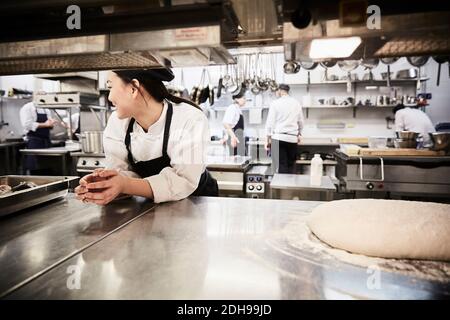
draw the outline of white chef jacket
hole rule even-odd
[[[287,95],[279,98],[271,103],[266,124],[266,134],[274,139],[292,143],[297,143],[298,139],[297,137],[302,131],[304,121],[303,116],[302,108],[299,102],[295,99]]]
[[[153,191],[155,203],[184,199],[192,194],[198,186],[200,178],[206,167],[207,150],[210,142],[210,135],[208,121],[203,112],[190,105],[184,103],[177,105],[173,103],[173,113],[167,149],[167,153],[171,160],[171,167],[164,168],[159,174],[149,177],[141,177],[148,181]],[[107,166],[108,168],[118,170],[121,174],[132,177],[140,177],[132,169],[127,157],[127,151],[124,141],[130,118],[118,119],[116,112],[112,112],[104,132],[104,148]],[[130,148],[135,162],[151,160],[162,156],[163,135],[168,104],[165,100],[162,113],[159,119],[145,132],[137,122],[134,123],[133,131],[130,135]]]
[[[78,112],[71,115],[71,126],[72,132],[74,132],[78,129],[80,116],[80,112],[79,114]],[[67,116],[63,118],[63,120],[67,125],[69,121],[69,117]]]
[[[395,117],[395,127],[396,131],[409,131],[416,132],[422,134],[424,139],[424,143],[428,143],[430,141],[429,132],[435,132],[435,129],[428,115],[419,109],[407,107],[396,112]]]
[[[50,109],[36,108],[33,102],[28,102],[30,103],[27,103],[21,108],[19,113],[21,124],[24,129],[24,133],[26,134],[30,131],[35,131],[38,127],[39,123],[37,121],[37,116],[36,112],[40,114],[47,114],[47,118],[52,118]]]
[[[223,120],[223,124],[227,124],[231,126],[231,128],[234,128],[237,124],[242,113],[241,107],[238,104],[234,103],[227,107],[227,108],[225,112]]]

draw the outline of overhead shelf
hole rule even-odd
[[[315,105],[317,106],[304,107],[302,108],[306,110],[306,118],[310,117],[309,116],[309,109],[334,109],[332,108],[339,109],[353,109],[353,117],[356,117],[356,110],[358,109],[371,110],[380,110],[392,108],[396,106],[396,105],[375,106],[365,106],[349,105],[345,106],[333,105]]]

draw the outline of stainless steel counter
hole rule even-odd
[[[309,200],[312,196],[316,200],[324,200],[329,201],[333,199],[333,195],[336,190],[336,188],[329,176],[322,176],[320,186],[314,186],[310,184],[310,175],[288,174],[274,174],[273,178],[270,184],[272,199],[305,199]]]
[[[65,155],[73,152],[78,151],[81,149],[77,148],[55,147],[49,147],[51,148],[31,149],[21,149],[20,152],[25,155],[36,155],[55,156]]]
[[[13,292],[6,298],[69,299],[278,299],[373,298],[424,299],[450,297],[450,278],[443,282],[431,281],[395,273],[380,271],[381,287],[368,289],[368,269],[339,261],[327,259],[317,252],[295,248],[285,239],[283,230],[300,217],[304,217],[321,202],[216,198],[200,197],[156,206],[147,213],[73,256],[33,281]],[[35,234],[35,239],[24,249],[17,245],[8,251],[30,256],[23,261],[38,264],[40,255],[34,253],[32,243],[45,252],[50,252]],[[17,262],[10,262],[9,274],[13,274],[14,267],[19,270],[24,267]],[[74,232],[76,223],[71,220],[72,230],[68,238],[79,237],[80,231]],[[69,198],[66,204],[69,208],[77,205]],[[99,211],[89,211],[94,218],[98,219]],[[81,221],[82,227],[90,224],[86,218]],[[109,212],[105,212],[104,219],[108,219]],[[43,229],[43,233],[48,235],[52,233]],[[411,266],[421,264],[412,261]],[[45,216],[41,220],[45,226]],[[22,227],[20,231],[26,237]]]
[[[207,156],[207,166],[208,170],[230,169],[231,170],[244,170],[249,163],[252,157],[245,156],[241,156]]]
[[[104,237],[126,223],[153,207],[152,203],[142,198],[134,198],[126,200],[113,202],[110,206],[104,207],[85,204],[75,199],[73,194],[69,194],[65,199],[49,203],[25,210],[20,214],[0,219],[0,297],[13,288],[31,280],[39,274],[73,256]]]

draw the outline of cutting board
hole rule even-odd
[[[359,155],[364,156],[441,156],[445,155],[445,151],[435,151],[423,149],[391,148],[378,149],[370,148],[361,148],[359,151]]]
[[[368,144],[368,138],[366,137],[350,137],[346,138],[342,137],[344,138],[339,138],[337,139],[338,143],[347,144]]]

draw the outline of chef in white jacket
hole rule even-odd
[[[24,129],[26,144],[26,149],[36,149],[49,148],[52,146],[50,138],[50,131],[57,122],[52,117],[50,109],[37,108],[33,102],[30,102],[22,106],[19,113],[21,124]],[[37,165],[37,158],[33,155],[27,155],[24,164],[25,170],[30,174],[47,174],[46,169],[39,169]]]
[[[404,107],[403,105],[399,105],[394,108],[395,118],[395,127],[396,131],[410,131],[419,133],[423,138],[423,142],[424,146],[428,146],[431,144],[431,140],[428,134],[429,133],[435,132],[435,128],[432,123],[431,120],[426,113],[417,108],[411,107]]]
[[[297,155],[297,145],[300,142],[304,119],[301,105],[297,100],[289,95],[290,86],[286,84],[280,84],[276,93],[279,98],[273,102],[270,106],[266,124],[266,134],[267,134],[265,146],[266,150],[270,149],[275,172],[282,173],[295,173],[295,166]]]
[[[175,77],[170,69],[162,68],[158,69],[121,70],[109,72],[107,83],[110,89],[109,99],[116,108],[110,117],[104,133],[104,149],[108,169],[98,170],[90,175],[83,177],[75,191],[79,200],[105,205],[121,194],[142,196],[152,199],[157,203],[182,199],[191,195],[200,196],[215,196],[219,193],[217,183],[207,171],[205,162],[210,138],[208,121],[201,109],[190,101],[170,95],[162,81],[170,81]]]
[[[227,134],[226,136],[228,141],[228,135],[230,138],[230,155],[239,155],[244,156],[245,154],[244,119],[241,108],[245,106],[246,102],[245,93],[245,89],[242,89],[240,92],[232,96],[233,102],[226,110],[222,121]]]

